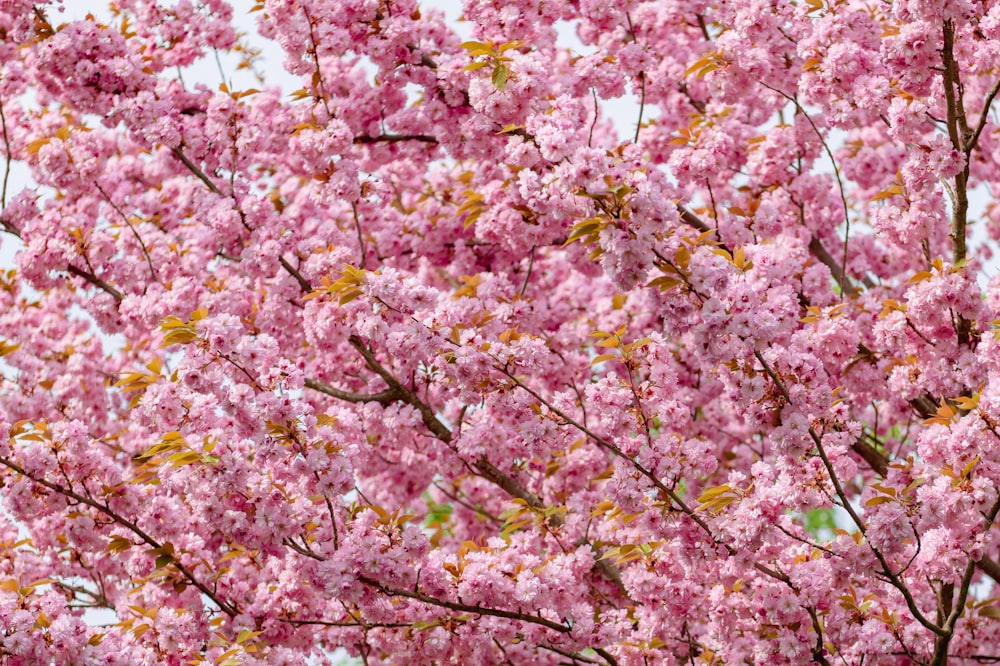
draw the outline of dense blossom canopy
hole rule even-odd
[[[409,0],[264,0],[251,9],[258,35],[241,35],[224,0],[116,0],[99,15],[63,23],[56,3],[0,0],[0,100],[3,245],[17,248],[16,268],[0,273],[0,659],[5,664],[323,664],[344,650],[366,664],[968,664],[1000,658],[1000,536],[993,527],[1000,507],[1000,280],[986,284],[987,236],[1000,239],[1000,206],[969,206],[1000,187],[1000,128],[990,108],[1000,86],[1000,1],[984,0],[465,0],[463,42],[438,9]],[[280,44],[295,91],[195,84],[182,74],[194,62],[224,55],[253,70],[260,39]],[[630,95],[638,117],[611,123],[607,101]],[[557,30],[576,30],[577,49],[560,46]],[[17,170],[31,174],[31,187],[14,187]]]

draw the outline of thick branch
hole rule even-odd
[[[958,621],[965,611],[965,605],[975,568],[976,563],[970,560],[967,565],[960,584],[958,597],[952,604],[953,584],[942,584],[942,595],[947,595],[943,600],[949,605],[944,608],[949,614],[942,627],[947,634],[938,637],[935,643],[935,651],[931,662],[931,666],[946,666],[948,659],[948,649]],[[1000,497],[984,517],[983,532],[987,531],[992,527],[1000,509]]]
[[[987,556],[983,556],[976,564],[979,569],[986,575],[993,579],[995,583],[1000,583],[1000,564]]]
[[[859,438],[851,445],[851,449],[864,460],[873,471],[882,477],[886,476],[888,469],[888,457],[879,451],[869,443]]]
[[[883,573],[889,581],[902,595],[913,617],[923,626],[937,636],[945,635],[945,630],[927,619],[917,606],[912,594],[897,574],[893,572],[881,551],[869,543],[869,547],[879,562]],[[811,425],[808,431],[834,488],[835,493],[842,506],[862,534],[866,533],[867,527],[852,505],[841,483],[827,454],[821,437]],[[793,403],[783,381],[770,366],[759,351],[754,350],[754,355],[785,401],[789,406]]]
[[[482,477],[501,488],[510,495],[524,500],[532,508],[544,510],[546,507],[543,501],[531,492],[525,489],[511,477],[505,474],[484,457],[482,457],[472,464]],[[549,522],[558,521],[558,516],[552,516]]]
[[[407,42],[406,47],[411,53],[420,52],[420,64],[430,69],[435,70],[438,68],[438,64],[420,48],[415,44]]]
[[[642,475],[649,479],[656,488],[675,503],[681,511],[702,528],[712,541],[718,545],[722,545],[702,518],[695,513],[677,494],[665,485],[652,472],[641,465],[623,452],[616,446],[577,421],[554,405],[503,367],[498,365],[493,367],[506,376],[519,387],[537,400],[568,425],[572,426],[606,450],[628,462]],[[731,552],[733,548],[726,546]]]
[[[367,586],[371,587],[388,596],[404,597],[443,608],[460,612],[497,617],[538,625],[565,634],[571,631],[570,627],[536,616],[521,612],[510,611],[441,600],[416,591],[406,590],[387,587],[375,580],[364,576],[359,576],[358,580]]]
[[[113,297],[119,304],[125,296],[117,289],[91,272],[83,270],[72,264],[70,264],[65,270],[71,274],[81,278],[104,291]],[[6,232],[19,239],[23,238],[20,231],[6,219],[0,217],[0,227]]]
[[[420,400],[414,393],[402,385],[376,358],[371,350],[356,336],[351,336],[350,342],[363,356],[369,368],[378,374],[390,387],[386,390],[372,394],[356,394],[341,390],[314,379],[305,379],[305,386],[335,398],[353,403],[376,402],[383,404],[400,401],[410,405],[418,410],[424,423],[435,437],[445,443],[451,443],[453,434],[436,416],[431,408]],[[520,498],[534,508],[545,509],[545,504],[536,496],[523,487],[483,457],[473,463],[473,467],[487,480],[498,486],[513,497]]]
[[[381,377],[392,390],[396,391],[400,399],[418,410],[424,423],[433,434],[441,441],[449,444],[452,440],[452,433],[436,416],[431,408],[420,400],[415,394],[404,386],[385,368],[377,360],[372,350],[367,347],[358,335],[351,335],[349,339],[350,344],[361,354],[369,368]]]
[[[394,143],[409,141],[414,141],[428,143],[438,143],[438,139],[434,136],[422,134],[408,134],[404,135],[388,134],[383,134],[375,136],[363,136],[355,137],[354,144]]]
[[[103,280],[92,273],[82,270],[71,264],[67,267],[67,271],[72,274],[85,280],[95,286],[101,289],[113,297],[116,301],[121,302],[124,297],[121,292]]]
[[[304,293],[308,293],[312,291],[312,288],[310,284],[298,270],[294,267],[282,256],[278,258],[280,265],[294,278],[295,278],[301,289]]]
[[[349,627],[366,629],[379,628],[399,628],[412,629],[413,625],[411,623],[395,622],[373,622],[351,621],[302,620],[281,618],[280,621],[293,626]]]
[[[709,226],[696,215],[685,207],[678,205],[678,211],[681,217],[681,221],[685,224],[703,233],[713,230]]]
[[[172,154],[178,159],[214,193],[220,196],[224,196],[221,190],[209,179],[207,175],[184,154],[179,147],[171,148]]]
[[[358,403],[377,402],[381,404],[387,404],[401,399],[397,391],[391,388],[374,394],[358,394],[338,389],[318,380],[306,378],[304,382],[305,386],[322,393],[340,400],[352,403]]]
[[[314,379],[305,379],[305,385],[329,396],[352,403],[375,402],[386,404],[399,400],[415,407],[421,414],[423,422],[439,440],[447,444],[451,443],[453,436],[450,430],[438,419],[431,409],[411,391],[403,386],[386,368],[380,364],[371,351],[355,336],[351,336],[350,342],[361,353],[369,367],[379,375],[389,385],[388,389],[375,394],[356,394],[341,390]],[[481,477],[498,487],[511,496],[522,500],[532,508],[543,511],[547,508],[542,499],[525,488],[513,478],[502,471],[490,462],[486,456],[482,456],[471,464]],[[627,596],[620,574],[607,560],[600,559],[598,552],[596,567],[606,578],[614,584]],[[562,523],[557,515],[549,516],[550,524],[557,526]]]
[[[968,204],[969,151],[966,149],[972,136],[968,128],[962,95],[962,87],[957,63],[954,58],[954,43],[955,29],[953,21],[946,20],[943,27],[943,47],[942,51],[943,71],[943,82],[946,101],[946,124],[949,137],[955,150],[962,152],[966,158],[964,167],[955,177],[952,225],[953,260],[956,264],[967,256],[966,235]],[[958,335],[963,338],[961,330]]]
[[[829,269],[833,278],[834,279],[844,295],[851,296],[857,295],[858,291],[845,274],[841,265],[837,263],[818,239],[814,237],[811,239],[808,247],[812,255]]]

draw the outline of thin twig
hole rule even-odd
[[[646,93],[646,79],[644,70],[639,72],[640,92],[640,107],[633,140],[633,144],[638,144],[639,135],[642,124],[642,119],[644,110]],[[637,37],[629,11],[625,14],[629,32],[632,42],[638,44]]]
[[[152,276],[155,281],[159,283],[159,279],[148,250],[143,240],[128,218],[120,208],[115,203],[99,183],[95,182],[94,184],[96,188],[102,195],[108,203],[116,212],[129,228],[139,244],[143,253]]]
[[[588,140],[588,147],[592,147],[593,134],[599,115],[599,104],[595,88],[592,87],[591,90],[594,102],[594,116],[589,129]]]
[[[778,94],[794,104],[799,113],[805,118],[820,141],[831,163],[838,186],[845,217],[845,234],[841,273],[847,275],[846,267],[848,262],[849,254],[850,222],[849,206],[845,188],[838,164],[830,147],[825,137],[806,110],[802,107],[797,98],[786,93],[765,83],[761,82],[762,86]],[[845,294],[842,290],[841,297]]]
[[[354,138],[353,143],[358,144],[393,143],[412,141],[430,143],[438,143],[438,139],[434,136],[423,134],[407,134],[403,135],[393,134],[381,134],[374,136],[359,136]]]
[[[628,462],[642,475],[651,481],[655,487],[666,495],[679,507],[681,511],[697,524],[710,538],[716,545],[723,545],[700,516],[684,502],[682,498],[664,484],[649,470],[627,455],[619,448],[574,419],[547,400],[536,391],[525,384],[500,364],[493,367],[506,376],[517,386],[533,397],[566,423],[586,435],[596,443],[616,456]]]
[[[279,264],[294,278],[295,278],[301,289],[304,293],[308,293],[312,291],[312,288],[310,284],[299,271],[288,262],[283,256],[279,256]]]
[[[127,529],[152,548],[159,550],[163,548],[163,544],[141,529],[138,525],[118,514],[108,506],[104,505],[90,498],[36,476],[6,457],[0,457],[0,463],[40,486],[93,508],[107,516],[121,526]],[[179,559],[171,558],[170,565],[175,567],[186,579],[204,595],[213,601],[223,612],[232,617],[239,614],[239,609],[219,597],[216,593],[195,577],[192,573]]]
[[[337,627],[357,627],[366,629],[377,628],[401,628],[412,629],[413,625],[411,623],[393,622],[365,622],[359,621],[349,622],[343,621],[309,620],[299,620],[286,618],[282,618],[278,621],[295,626],[314,626]]]
[[[170,149],[173,155],[178,159],[214,193],[220,196],[224,196],[221,190],[209,179],[207,175],[184,154],[178,146]]]
[[[646,78],[644,70],[639,72],[640,90],[640,102],[639,113],[634,134],[633,143],[638,144],[639,136],[642,126],[642,121],[645,103],[646,93]]]
[[[945,630],[927,619],[917,606],[912,594],[896,573],[894,573],[881,551],[869,542],[869,548],[879,561],[883,573],[891,584],[901,593],[913,617],[923,626],[937,636],[945,636]],[[813,427],[809,426],[808,431],[842,506],[863,535],[867,532],[867,527],[850,502],[827,454],[821,438]],[[794,404],[782,380],[767,362],[759,351],[755,350],[754,355],[785,401],[789,405]]]
[[[965,149],[969,154],[977,146],[979,138],[985,127],[989,119],[989,111],[992,104],[998,93],[1000,93],[1000,80],[998,80],[989,91],[985,99],[981,116],[976,128],[966,142]]]
[[[6,197],[9,177],[11,166],[12,156],[2,99],[0,97],[0,128],[2,128],[2,132],[5,151],[5,167],[2,185],[2,191],[0,191],[0,210],[6,207]]]
[[[124,297],[121,292],[103,280],[92,273],[83,270],[71,264],[67,267],[67,271],[72,274],[85,280],[95,286],[101,289],[113,297],[116,301],[121,302]]]
[[[523,297],[527,288],[532,272],[535,256],[536,246],[533,245],[530,252],[528,267],[522,286],[519,292],[519,296]]]
[[[498,617],[537,625],[561,633],[567,633],[571,632],[571,627],[540,617],[521,612],[509,611],[442,600],[419,592],[415,590],[405,590],[388,587],[371,578],[362,575],[357,578],[363,584],[389,596],[403,597],[440,607],[465,613]]]
[[[935,651],[931,662],[931,666],[945,666],[948,662],[948,647],[958,621],[965,611],[965,606],[975,569],[976,562],[970,560],[967,564],[964,574],[961,580],[958,597],[949,610],[947,618],[942,627],[947,633],[936,640]],[[984,518],[983,533],[987,532],[992,527],[1000,509],[1000,499],[999,497]],[[947,596],[945,600],[950,603],[953,590]],[[942,585],[942,591],[947,591],[946,587]]]
[[[333,115],[329,106],[328,95],[326,91],[320,64],[317,40],[314,31],[314,26],[306,4],[302,4],[302,8],[307,20],[310,43],[310,54],[312,55],[316,69],[316,77],[318,84],[320,97],[326,111],[328,119],[332,119]]]
[[[361,269],[366,269],[366,259],[367,253],[358,211],[356,203],[352,201],[351,204],[353,219],[355,226],[359,246],[360,260],[359,265]]]

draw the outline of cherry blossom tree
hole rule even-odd
[[[263,0],[251,10],[258,34],[241,35],[225,0],[115,0],[101,15],[62,23],[57,3],[0,0],[0,105],[3,247],[16,249],[16,267],[0,274],[0,660],[5,664],[322,664],[345,652],[364,664],[974,664],[1000,661],[1000,539],[993,527],[1000,509],[1000,281],[988,281],[989,238],[1000,239],[1000,207],[983,203],[1000,183],[1000,125],[990,109],[1000,87],[1000,3],[993,0],[465,0],[465,42],[438,9],[409,0]],[[259,39],[279,44],[296,89],[210,87],[183,80],[191,63],[224,55],[254,70]],[[607,100],[631,96],[639,103],[626,133],[609,119]],[[563,30],[574,29],[582,49],[559,45]],[[12,173],[30,173],[31,187],[14,187]]]

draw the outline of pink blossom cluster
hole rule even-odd
[[[464,0],[463,41],[437,8],[411,0],[261,0],[250,10],[258,33],[248,38],[224,0],[116,0],[98,15],[62,23],[59,2],[3,0],[0,4],[0,236],[17,257],[0,275],[0,654],[3,664],[327,664],[344,652],[365,664],[796,664],[935,665],[1000,661],[1000,539],[993,529],[1000,507],[1000,281],[988,278],[989,242],[1000,239],[1000,208],[981,201],[1000,186],[1000,132],[992,106],[1000,88],[1000,2],[993,0],[670,0]],[[280,45],[294,89],[209,87],[184,81],[183,68],[220,53],[255,68],[254,38]],[[634,98],[637,118],[613,123],[610,100]],[[14,187],[11,168],[31,174],[31,187]],[[568,25],[580,43],[559,43]]]

